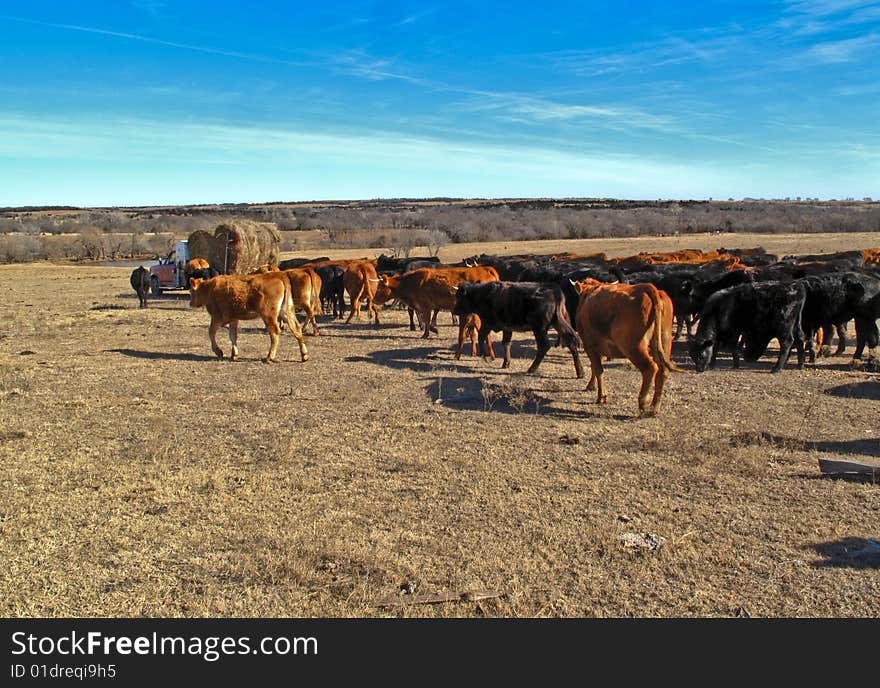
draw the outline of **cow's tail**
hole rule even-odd
[[[574,347],[579,350],[583,347],[582,341],[579,335],[572,326],[565,302],[565,297],[561,290],[557,294],[557,299],[555,311],[555,327],[559,337],[557,345],[562,345],[566,347]]]
[[[317,286],[316,273],[309,273],[310,280],[312,291],[312,304],[315,315],[324,315],[324,313],[320,295],[320,290]]]
[[[279,324],[280,329],[284,329],[284,323],[288,321],[289,315],[294,312],[294,308],[292,296],[292,291],[288,275],[285,272],[281,271],[284,294],[277,313],[276,318]]]
[[[662,339],[662,310],[665,306],[658,296],[658,291],[655,287],[646,289],[652,302],[652,322],[648,324],[652,331],[652,346],[656,352],[657,359],[669,372],[686,373],[691,372],[679,367],[667,357]]]

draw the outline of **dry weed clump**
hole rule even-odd
[[[500,382],[490,382],[484,379],[482,380],[481,395],[485,411],[492,411],[496,406],[506,407],[522,414],[529,411],[539,415],[543,399],[532,388],[529,379],[519,375],[514,374]]]

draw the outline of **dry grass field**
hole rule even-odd
[[[302,364],[290,333],[283,334],[279,365],[262,365],[269,339],[254,320],[242,327],[239,362],[217,361],[210,352],[205,310],[190,310],[184,293],[169,294],[139,311],[126,269],[43,264],[0,266],[0,614],[4,616],[247,616],[251,617],[498,616],[880,616],[880,561],[850,556],[867,541],[880,539],[880,484],[820,477],[817,457],[880,458],[880,374],[850,365],[849,354],[770,376],[771,358],[732,372],[726,356],[714,372],[672,376],[659,418],[635,419],[638,373],[622,360],[608,364],[609,405],[597,407],[564,350],[553,349],[535,376],[523,374],[534,352],[531,336],[516,334],[511,371],[469,356],[454,361],[450,317],[441,315],[440,336],[424,341],[406,327],[406,312],[384,309],[382,325],[324,323],[320,337],[308,337],[312,360]],[[451,259],[482,252],[607,251],[611,255],[685,247],[756,246],[783,253],[824,251],[878,245],[877,235],[741,236],[737,235],[446,246],[440,257]],[[422,594],[485,591],[501,593],[495,598],[389,607],[376,606],[388,598],[410,601]],[[666,540],[657,551],[626,546],[619,536],[627,532],[657,534]],[[677,343],[674,358],[692,370],[682,343]]]

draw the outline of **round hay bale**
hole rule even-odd
[[[222,253],[224,259],[218,264],[226,266],[224,272],[228,274],[238,273],[243,274],[255,271],[264,263],[277,264],[280,251],[280,234],[275,223],[260,223],[247,220],[230,220],[221,224],[214,230],[215,249]]]

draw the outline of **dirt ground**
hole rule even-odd
[[[279,365],[263,365],[269,339],[255,321],[242,327],[239,362],[218,361],[210,351],[205,310],[191,310],[184,292],[168,294],[141,311],[127,280],[131,269],[31,264],[0,268],[0,616],[315,616],[564,616],[880,616],[880,559],[852,555],[880,537],[880,484],[820,477],[819,456],[880,462],[880,374],[850,365],[850,353],[770,376],[771,357],[735,372],[725,357],[714,372],[672,376],[659,418],[635,419],[638,375],[626,361],[609,362],[609,405],[597,406],[563,349],[553,349],[535,376],[524,375],[535,348],[529,335],[515,334],[512,370],[468,356],[454,361],[450,315],[442,313],[440,335],[425,342],[407,328],[405,311],[383,309],[381,325],[322,323],[321,336],[307,338],[312,360],[302,364],[290,333],[283,334]],[[482,252],[607,251],[610,255],[685,247],[756,246],[783,253],[825,251],[878,245],[877,235],[704,236],[443,247],[446,260]],[[383,601],[412,602],[424,594],[491,591],[497,598],[379,607]],[[665,538],[658,550],[627,546],[620,537],[628,532]],[[691,370],[683,343],[677,343],[674,358]],[[334,254],[375,255],[375,250],[349,251]]]

